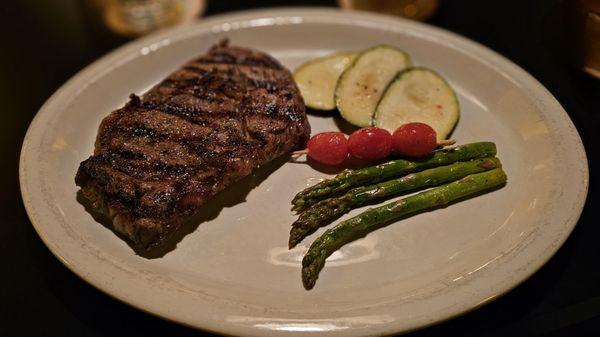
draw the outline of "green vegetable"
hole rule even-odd
[[[400,178],[372,185],[354,188],[341,196],[323,200],[311,206],[300,215],[298,220],[294,222],[290,233],[289,248],[293,248],[297,243],[320,227],[326,225],[335,219],[351,210],[376,200],[381,200],[408,191],[424,187],[435,186],[457,180],[468,175],[485,171],[500,167],[500,161],[496,158],[485,158],[464,162],[459,162],[446,166],[442,166],[407,175]]]
[[[440,186],[387,204],[379,207],[370,209],[354,217],[340,223],[327,231],[317,239],[313,243],[304,257],[302,263],[302,278],[304,287],[308,290],[313,288],[326,259],[334,252],[346,244],[364,236],[390,222],[412,214],[441,207],[463,198],[473,196],[490,189],[505,184],[507,179],[506,175],[500,167],[492,170],[467,176],[457,181]]]
[[[342,52],[311,60],[303,64],[294,71],[294,79],[299,89],[307,107],[319,110],[332,110],[336,108],[334,97],[334,93],[337,81],[340,76],[354,60],[358,52]]]
[[[373,117],[373,125],[394,132],[399,126],[411,122],[419,122],[427,124],[436,131],[438,141],[446,139],[453,130],[459,119],[460,107],[455,93],[449,84],[438,73],[426,68],[418,67],[404,70],[397,74],[394,80],[390,83],[378,104]]]
[[[293,206],[293,210],[300,211],[317,202],[324,199],[339,195],[353,187],[358,186],[375,183],[429,168],[450,164],[458,161],[462,161],[493,156],[496,154],[496,147],[494,143],[490,142],[478,142],[435,151],[429,156],[420,160],[405,160],[401,159],[395,160],[374,166],[356,170],[347,170],[330,179],[321,182],[298,193],[292,201]]]
[[[410,66],[411,62],[408,54],[394,47],[387,45],[379,45],[367,49],[361,52],[354,61],[342,74],[338,79],[335,91],[335,99],[336,105],[342,117],[351,124],[362,127],[371,125],[373,115],[380,99],[386,87],[398,72]]]

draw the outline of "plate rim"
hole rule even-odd
[[[81,279],[107,295],[146,313],[186,326],[215,333],[255,335],[278,335],[288,333],[283,331],[257,329],[253,327],[237,328],[230,324],[208,320],[191,322],[178,318],[171,312],[149,308],[147,302],[118,293],[78,268],[77,264],[71,263],[68,258],[55,243],[50,241],[43,229],[42,220],[35,217],[34,207],[28,194],[25,161],[34,138],[32,134],[42,115],[52,113],[48,108],[76,84],[87,78],[88,83],[94,82],[94,79],[139,56],[139,49],[172,38],[176,40],[183,39],[197,31],[209,31],[212,27],[233,21],[255,20],[261,18],[298,17],[349,18],[354,17],[379,26],[385,24],[414,27],[421,32],[432,32],[436,37],[443,36],[450,38],[447,44],[452,45],[452,41],[478,51],[476,58],[487,65],[500,63],[510,68],[511,73],[518,75],[518,79],[532,86],[532,90],[541,94],[560,109],[561,124],[568,130],[581,160],[583,197],[574,201],[573,214],[563,226],[566,230],[558,240],[544,250],[544,256],[530,262],[508,285],[496,290],[492,295],[474,304],[465,304],[434,318],[422,318],[421,321],[413,320],[412,324],[389,324],[386,329],[379,331],[388,334],[416,330],[448,320],[476,309],[507,293],[528,279],[552,258],[571,234],[583,211],[589,190],[589,164],[581,137],[569,115],[552,93],[528,72],[507,58],[482,44],[447,30],[426,24],[387,15],[363,12],[346,11],[332,7],[277,7],[229,12],[204,18],[193,24],[163,30],[127,43],[107,53],[85,67],[70,78],[53,93],[39,109],[30,123],[22,143],[19,162],[19,183],[22,200],[31,223],[40,238],[58,260]],[[270,21],[266,26],[274,26],[300,23],[303,22],[279,21]],[[77,90],[74,97],[87,88],[86,84]],[[515,81],[513,77],[505,74],[507,79]],[[340,332],[328,331],[327,333],[336,334]],[[490,57],[494,62],[486,61]]]

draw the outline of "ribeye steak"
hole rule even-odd
[[[167,234],[177,229],[185,219],[202,210],[202,204],[213,195],[250,173],[258,167],[292,150],[304,147],[310,132],[303,101],[290,73],[275,59],[264,53],[244,48],[231,46],[225,41],[212,47],[207,53],[184,65],[140,97],[132,94],[128,103],[105,118],[100,125],[93,155],[80,164],[75,180],[85,197],[90,200],[93,206],[112,220],[114,228],[140,247],[148,248],[160,243]]]

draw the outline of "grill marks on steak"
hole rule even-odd
[[[304,147],[310,133],[303,102],[290,73],[271,57],[263,53],[221,43],[207,53],[181,67],[141,97],[133,95],[124,107],[113,112],[101,123],[96,141],[94,155],[81,163],[75,180],[84,194],[95,206],[112,219],[115,229],[140,246],[148,247],[160,242],[168,232],[178,227],[183,219],[195,213],[208,198],[237,180],[251,173],[253,169],[295,148]]]

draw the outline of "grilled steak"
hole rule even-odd
[[[183,220],[201,210],[201,205],[210,197],[267,162],[292,150],[304,147],[310,132],[303,101],[289,71],[269,55],[248,49],[231,46],[225,41],[213,47],[205,54],[186,64],[140,97],[132,94],[125,106],[113,112],[102,121],[96,140],[94,154],[80,164],[75,180],[83,195],[91,201],[93,206],[112,220],[114,228],[143,249],[160,243],[167,234],[177,229]]]

